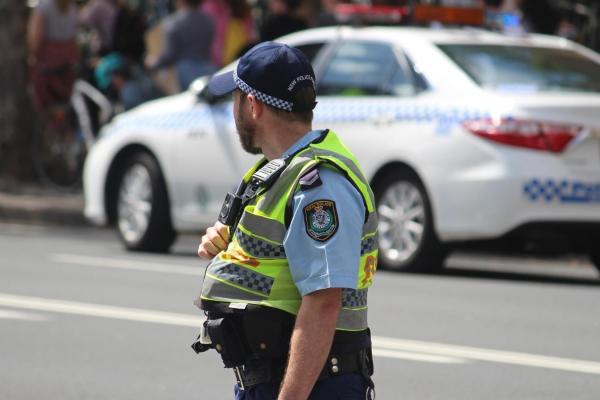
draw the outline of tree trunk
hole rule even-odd
[[[30,146],[34,115],[29,98],[27,89],[26,40],[28,10],[26,1],[20,0],[0,0],[0,48],[2,53],[0,57],[0,177],[23,179],[30,179],[33,177]]]

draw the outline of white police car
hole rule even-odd
[[[333,128],[356,154],[375,190],[379,215],[380,266],[402,270],[431,270],[440,267],[448,248],[457,243],[509,237],[539,237],[557,233],[567,248],[588,251],[598,266],[600,259],[600,55],[564,39],[539,35],[509,36],[477,30],[434,30],[396,27],[342,28],[312,29],[287,36],[280,41],[299,47],[312,60],[318,80],[318,104],[315,110],[314,128]],[[198,231],[215,220],[226,192],[234,186],[254,159],[240,148],[234,124],[230,99],[210,99],[204,87],[206,79],[198,79],[187,92],[149,103],[117,117],[107,126],[87,159],[84,177],[87,218],[99,224],[115,223],[126,246],[131,250],[166,251],[178,232]]]

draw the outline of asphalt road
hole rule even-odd
[[[192,303],[200,288],[205,264],[194,257],[196,238],[181,238],[170,255],[126,253],[111,232],[89,228],[73,230],[0,224],[0,399],[232,399],[233,374],[220,366],[216,353],[195,356],[189,345],[195,337],[202,316]],[[597,399],[600,392],[600,323],[598,309],[600,302],[600,281],[594,267],[578,259],[545,260],[466,255],[452,256],[447,273],[439,275],[422,275],[379,272],[369,296],[370,321],[374,335],[377,399]]]

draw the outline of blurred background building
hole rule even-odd
[[[90,82],[112,100],[127,109],[152,98],[185,90],[194,77],[190,71],[213,71],[230,62],[258,42],[310,27],[347,24],[359,25],[374,24],[431,26],[467,26],[496,30],[518,35],[532,32],[558,35],[573,40],[596,50],[600,50],[600,2],[593,0],[236,0],[28,0],[24,2],[1,2],[0,7],[0,44],[6,53],[0,62],[0,72],[5,79],[0,85],[0,122],[4,128],[0,135],[0,172],[7,170],[6,164],[24,164],[15,147],[15,141],[23,141],[21,147],[28,145],[24,133],[31,129],[31,118],[26,118],[32,107],[46,106],[53,100],[36,98],[36,92],[43,92],[44,76],[39,73],[48,49],[41,45],[47,39],[63,41],[68,38],[60,33],[75,30],[79,54],[78,77]],[[66,54],[63,50],[58,51],[72,62],[73,53]],[[193,24],[194,18],[200,21],[201,29]],[[44,31],[38,23],[45,19]],[[194,40],[189,40],[189,35],[200,36]],[[54,58],[53,69],[60,67]],[[50,33],[50,37],[41,37],[43,32]],[[55,51],[62,43],[50,50]]]

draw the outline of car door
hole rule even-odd
[[[230,191],[254,159],[241,150],[233,121],[231,96],[215,99],[207,96],[205,84],[209,78],[204,78],[202,83],[196,82],[190,90],[195,91],[193,102],[187,112],[187,118],[182,120],[174,142],[173,163],[176,167],[173,176],[175,193],[171,196],[174,221],[179,230],[191,230],[198,229],[216,219],[221,204],[227,191]]]
[[[315,112],[314,126],[320,128],[330,128],[339,134],[359,159],[366,173],[370,177],[385,158],[391,158],[395,148],[405,148],[409,142],[418,141],[421,134],[432,128],[422,123],[425,116],[420,115],[421,94],[426,91],[426,84],[422,78],[415,73],[403,52],[392,44],[384,41],[364,40],[342,40],[331,49],[326,60],[322,60],[317,74],[318,86],[317,98],[318,102]]]

